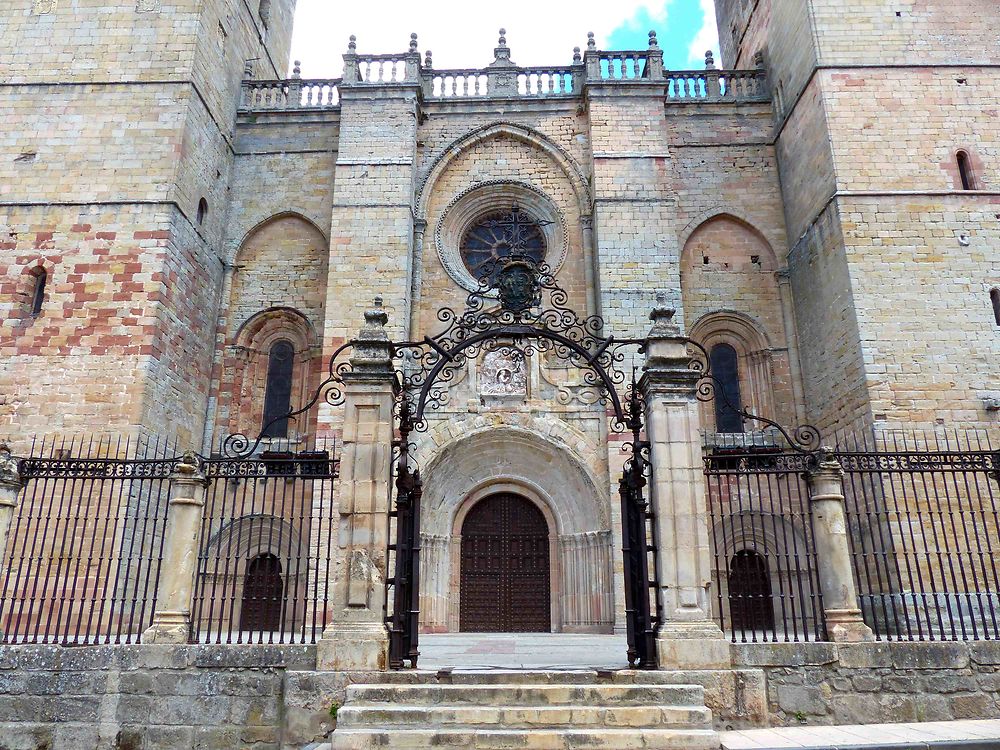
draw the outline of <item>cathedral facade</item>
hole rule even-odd
[[[312,404],[338,350],[353,339],[377,297],[394,342],[418,342],[442,331],[444,310],[462,312],[487,267],[517,251],[551,270],[567,307],[621,339],[646,338],[653,308],[671,307],[681,332],[702,347],[724,397],[699,407],[702,446],[778,446],[780,436],[740,416],[743,411],[788,428],[811,422],[826,436],[895,429],[995,428],[1000,404],[1000,203],[995,89],[1000,10],[988,0],[974,0],[960,13],[939,0],[833,2],[817,0],[718,0],[722,59],[707,55],[704,71],[665,71],[655,32],[641,51],[599,51],[592,36],[542,69],[517,66],[516,28],[474,69],[447,69],[412,36],[398,54],[371,55],[351,36],[340,79],[312,80],[288,62],[294,0],[188,2],[143,0],[90,9],[59,0],[22,0],[8,18],[0,61],[5,136],[0,140],[0,431],[16,446],[36,435],[99,433],[161,436],[210,457],[233,435],[261,436],[262,450],[303,451],[344,434],[344,415],[322,398],[293,419],[281,416]],[[427,632],[503,629],[514,611],[535,630],[607,633],[624,627],[617,483],[625,458],[605,397],[575,366],[542,352],[519,358],[499,349],[468,360],[446,383],[413,446],[423,470],[421,625]],[[521,527],[527,566],[498,603],[474,607],[480,572],[497,528]],[[641,377],[643,359],[622,363]]]

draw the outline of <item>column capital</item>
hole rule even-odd
[[[209,482],[201,467],[199,458],[193,451],[187,451],[174,467],[170,475],[169,480],[172,486],[188,486],[207,487]],[[187,497],[189,493],[177,493],[178,495]]]
[[[806,473],[806,479],[811,491],[810,496],[812,500],[827,499],[844,500],[842,480],[844,473],[843,469],[830,447],[821,447],[811,456],[808,469]]]
[[[14,491],[14,496],[20,490],[23,484],[19,469],[19,461],[13,455],[8,445],[4,444],[0,444],[0,487]]]

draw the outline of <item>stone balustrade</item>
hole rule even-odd
[[[700,101],[736,102],[767,101],[771,95],[763,69],[728,71],[714,69],[713,53],[706,53],[706,70],[665,71],[655,32],[650,32],[648,50],[598,51],[593,34],[588,35],[587,50],[574,49],[572,64],[567,66],[521,67],[512,63],[502,30],[494,62],[483,68],[434,70],[430,50],[422,60],[417,48],[416,34],[411,35],[409,52],[389,54],[357,54],[355,37],[351,37],[344,59],[344,73],[341,79],[305,80],[301,78],[299,63],[295,64],[292,78],[280,81],[244,81],[240,109],[245,112],[292,109],[322,109],[339,106],[341,88],[408,85],[418,87],[425,100],[508,98],[532,99],[581,96],[584,86],[605,84],[622,85],[662,86],[666,104]]]
[[[280,81],[243,81],[239,111],[259,111],[301,109],[327,109],[339,106],[340,101],[339,90],[341,79],[327,79],[307,80],[294,78]]]
[[[707,101],[768,101],[770,97],[764,70],[748,70],[734,71],[706,70],[704,71],[669,71],[664,74],[666,85],[666,99],[668,103],[698,100]]]

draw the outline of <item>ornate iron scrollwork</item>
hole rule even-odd
[[[440,333],[419,340],[395,344],[394,356],[401,361],[404,388],[415,392],[414,419],[417,429],[424,422],[426,408],[438,409],[444,399],[443,391],[470,359],[491,351],[515,352],[524,357],[548,352],[583,369],[583,385],[597,389],[603,402],[612,409],[612,428],[619,432],[626,430],[625,412],[617,389],[626,384],[626,348],[644,351],[645,339],[623,339],[603,335],[605,324],[600,316],[581,317],[568,306],[568,294],[557,282],[547,264],[534,260],[515,246],[509,255],[491,261],[481,266],[479,287],[467,296],[465,311],[459,312],[447,307],[438,310],[437,319],[446,325]]]
[[[741,417],[744,422],[748,420],[774,428],[780,433],[792,450],[804,454],[811,454],[820,449],[822,442],[822,435],[818,428],[810,424],[798,425],[789,430],[776,421],[755,414],[735,404],[728,398],[725,388],[719,387],[720,383],[711,371],[711,362],[709,354],[703,345],[689,337],[685,342],[694,350],[689,365],[690,369],[699,372],[701,376],[696,387],[697,399],[703,402],[709,402],[720,397],[726,406]]]
[[[231,459],[241,459],[253,455],[262,442],[267,436],[269,428],[276,423],[286,420],[293,422],[301,415],[306,413],[322,399],[331,406],[337,406],[343,404],[343,376],[352,369],[351,363],[341,359],[342,355],[355,345],[353,340],[339,347],[332,356],[329,363],[327,376],[316,389],[310,400],[303,406],[276,417],[264,424],[253,443],[245,433],[235,433],[226,437],[221,446],[223,457]]]

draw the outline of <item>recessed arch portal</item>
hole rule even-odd
[[[543,436],[543,431],[502,425],[483,424],[461,437],[445,443],[425,460],[421,529],[421,627],[430,633],[460,630],[461,598],[462,532],[465,519],[482,499],[501,493],[514,494],[533,505],[545,521],[548,531],[551,630],[559,632],[610,632],[614,622],[614,589],[618,584],[611,571],[612,547],[608,487],[600,488],[583,463],[568,449]],[[426,455],[429,445],[417,446],[418,453]]]

